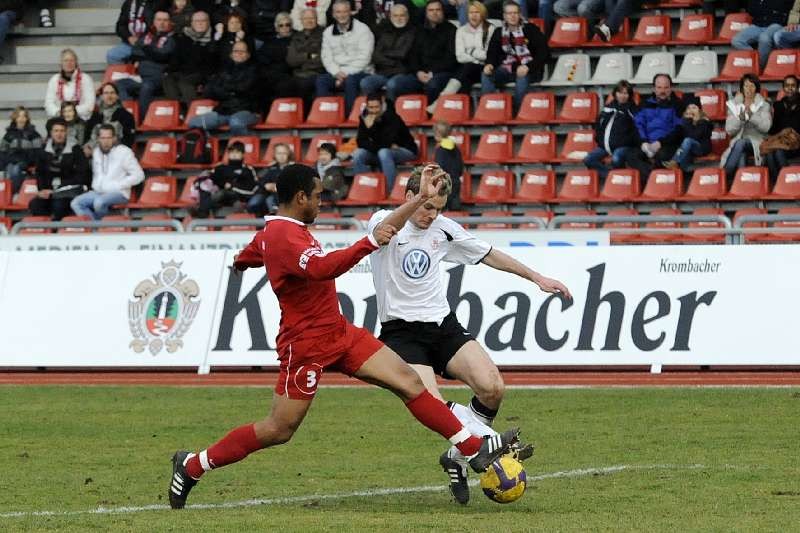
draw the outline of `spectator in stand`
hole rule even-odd
[[[277,143],[274,148],[273,160],[268,167],[259,173],[257,180],[258,191],[247,201],[247,211],[260,216],[267,214],[275,214],[278,208],[277,191],[276,185],[278,177],[283,169],[287,166],[294,163],[295,158],[291,148],[287,143]]]
[[[365,107],[360,116],[357,134],[357,143],[358,147],[353,153],[353,172],[358,173],[369,172],[371,167],[376,164],[380,167],[380,171],[386,176],[388,192],[392,190],[396,174],[396,166],[415,159],[418,155],[418,148],[408,128],[402,120],[396,113],[393,105],[387,105],[382,96],[378,94],[367,95]]]
[[[654,76],[653,81],[654,93],[642,103],[640,110],[636,115],[635,122],[642,143],[640,150],[632,150],[627,153],[627,165],[638,170],[642,179],[646,179],[653,167],[652,159],[658,167],[663,166],[663,162],[671,158],[675,150],[675,145],[669,145],[664,141],[668,140],[679,146],[683,139],[676,137],[676,132],[681,130],[682,115],[684,110],[684,103],[673,91],[671,77],[667,74],[662,73]]]
[[[16,21],[21,20],[25,3],[21,0],[0,0],[0,47],[4,43],[8,33],[15,23]],[[0,55],[0,64],[4,63],[4,57]]]
[[[761,70],[766,66],[769,55],[775,46],[776,38],[787,23],[790,11],[794,4],[794,0],[748,0],[746,10],[752,17],[751,25],[737,33],[731,40],[731,47],[740,50],[749,50],[754,48],[758,51]],[[787,39],[786,34],[781,34],[781,39]]]
[[[92,175],[91,190],[73,198],[70,205],[75,214],[81,216],[90,216],[95,220],[99,220],[106,216],[113,205],[128,203],[131,193],[131,188],[144,180],[144,173],[133,151],[125,145],[118,144],[114,126],[104,123],[100,128],[97,145],[94,149],[92,156]]]
[[[90,158],[96,145],[101,126],[105,124],[114,127],[116,138],[124,145],[132,149],[135,138],[135,121],[133,115],[125,109],[121,102],[115,85],[109,81],[100,86],[100,96],[97,110],[93,114],[86,126],[87,140],[83,147],[85,156]]]
[[[294,30],[299,32],[306,29],[302,18],[304,13],[308,8],[315,12],[315,22],[324,29],[327,25],[327,19],[326,15],[327,11],[331,5],[331,0],[294,0],[293,6],[291,12],[291,16]]]
[[[470,0],[468,10],[468,22],[457,29],[455,39],[455,52],[457,61],[460,65],[457,76],[461,92],[469,93],[473,84],[480,82],[482,71],[486,62],[490,39],[496,27],[487,20],[488,12],[484,4],[477,0]]]
[[[703,156],[711,153],[711,137],[713,130],[713,125],[702,109],[700,99],[694,96],[684,98],[686,106],[680,128],[673,133],[673,138],[665,140],[665,145],[677,147],[671,159],[662,163],[665,168],[675,169],[680,168],[684,174],[688,173],[695,157]]]
[[[341,162],[336,155],[337,149],[333,143],[323,143],[318,148],[318,157],[316,163],[317,172],[321,179],[323,188],[322,197],[324,201],[335,202],[345,197],[347,192],[347,188],[344,177],[344,170]]]
[[[79,68],[77,54],[70,48],[62,50],[60,59],[61,67],[60,73],[53,75],[48,83],[45,99],[45,111],[48,117],[55,117],[60,114],[62,102],[72,102],[76,104],[77,111],[81,119],[87,120],[92,114],[95,104],[95,87],[91,76],[85,73]]]
[[[14,193],[16,193],[27,176],[27,169],[36,162],[38,151],[42,148],[43,142],[41,137],[31,122],[28,110],[24,106],[19,106],[11,114],[11,121],[4,136],[0,142],[0,170],[5,170],[7,178],[11,179]]]
[[[437,144],[434,154],[434,161],[451,177],[452,185],[452,190],[445,206],[444,210],[448,211],[461,209],[461,199],[460,194],[461,182],[464,172],[464,164],[461,152],[456,142],[450,135],[452,131],[452,127],[448,122],[440,120],[435,123],[433,129],[434,138]]]
[[[181,35],[184,29],[189,27],[192,17],[195,11],[195,7],[192,6],[191,0],[172,0],[171,4],[168,10],[172,24],[172,30],[175,35]]]
[[[800,135],[800,93],[798,93],[798,78],[794,74],[784,77],[782,88],[784,93],[783,97],[774,104],[773,122],[770,131],[771,136],[781,134],[784,130],[789,129],[793,131],[795,136]],[[788,158],[800,156],[800,150],[787,147],[776,148],[767,153],[766,158],[771,180],[775,183],[782,168],[788,166]]]
[[[786,49],[797,48],[800,44],[800,3],[795,1],[788,15],[786,26],[774,34],[773,41],[776,49]]]
[[[497,92],[497,85],[503,85],[512,81],[515,83],[514,96],[515,109],[519,106],[531,83],[541,81],[544,73],[544,66],[549,58],[550,53],[546,39],[537,26],[526,22],[521,18],[519,5],[512,0],[506,0],[503,4],[503,26],[494,32],[490,40],[486,60],[481,79],[481,94]]]
[[[229,15],[233,13],[241,14],[246,19],[250,10],[250,0],[216,0],[211,7],[209,13],[211,14],[212,22],[215,32],[222,33]]]
[[[606,103],[600,113],[595,128],[595,136],[598,146],[585,157],[584,163],[588,168],[596,170],[600,179],[604,181],[610,169],[624,168],[629,151],[638,150],[641,142],[635,123],[637,109],[633,99],[634,88],[627,80],[621,80],[615,87],[612,93],[612,100]],[[604,161],[610,156],[610,168]]]
[[[322,60],[326,72],[316,77],[316,96],[330,96],[336,89],[344,89],[346,113],[349,112],[358,93],[360,81],[374,70],[371,61],[374,45],[374,37],[367,25],[351,17],[349,0],[336,0],[333,5],[333,23],[324,30],[321,52]]]
[[[50,132],[52,128],[52,124],[56,121],[63,121],[67,128],[67,137],[79,146],[83,146],[87,136],[87,123],[78,116],[75,104],[72,102],[63,102],[61,106],[60,116],[49,119],[45,126],[46,131]]]
[[[458,64],[455,54],[455,41],[456,27],[444,19],[444,6],[441,0],[428,0],[425,6],[425,21],[422,27],[418,28],[415,37],[409,65],[410,73],[393,76],[386,84],[388,94],[399,95],[424,91],[430,103],[429,112],[435,108],[436,100],[440,94],[454,94],[461,88],[458,80],[453,77],[458,69]]]
[[[310,8],[304,10],[301,15],[303,29],[293,34],[287,49],[287,63],[292,69],[292,76],[278,82],[278,94],[282,96],[297,96],[302,98],[306,112],[310,109],[314,95],[316,77],[325,71],[321,58],[321,52],[323,33],[323,28],[317,24],[317,14],[315,10]]]
[[[374,0],[372,1],[365,1],[357,2],[353,11],[354,15],[361,21],[367,25],[374,34],[380,24],[390,19],[392,7],[396,5],[405,5],[408,11],[412,4],[410,0]]]
[[[165,11],[160,10],[155,13],[152,30],[139,38],[132,50],[131,57],[138,65],[138,71],[141,81],[131,78],[120,79],[117,84],[121,100],[130,100],[134,95],[138,95],[140,119],[143,119],[147,112],[149,105],[157,94],[161,92],[165,71],[170,61],[171,56],[175,49],[175,41],[171,32],[169,14]]]
[[[557,0],[552,5],[552,11],[559,17],[581,17],[587,20],[587,26],[592,29],[598,24],[599,18],[605,14],[605,0]]]
[[[112,64],[128,63],[134,46],[140,38],[146,34],[152,22],[159,0],[125,0],[122,5],[116,26],[116,33],[123,42],[111,48],[106,55],[107,63]]]
[[[249,204],[258,189],[255,170],[250,166],[243,163],[245,148],[242,142],[232,142],[227,149],[228,163],[222,163],[215,167],[211,178],[215,186],[214,192],[207,191],[201,188],[199,195],[199,202],[197,207],[190,210],[192,216],[196,218],[208,218],[211,211],[220,207],[234,205],[236,210],[241,210],[241,204],[246,204],[250,213]]]
[[[248,48],[251,52],[255,50],[255,42],[252,36],[248,31],[247,19],[244,13],[237,9],[230,13],[222,24],[217,24],[214,36],[215,45],[220,61],[224,62],[230,55],[234,44],[238,42],[245,42]]]
[[[613,36],[617,34],[625,18],[641,8],[642,0],[605,0],[605,13],[607,17],[604,21],[592,28],[594,32],[605,42],[609,42]]]
[[[261,44],[266,42],[275,35],[276,31],[275,26],[275,20],[278,14],[282,12],[288,12],[292,9],[293,0],[251,0],[251,4],[248,19],[253,36],[256,40],[256,48],[260,48]]]
[[[87,190],[90,183],[89,165],[80,145],[67,135],[67,125],[63,119],[55,118],[51,120],[48,140],[38,159],[36,172],[38,191],[37,196],[30,201],[29,206],[32,216],[51,216],[56,222],[71,213],[70,203],[77,196]]]
[[[727,115],[725,128],[730,140],[728,148],[721,156],[720,166],[724,168],[728,183],[732,182],[738,168],[745,166],[747,154],[753,153],[754,162],[756,166],[762,166],[762,159],[759,146],[766,136],[772,125],[771,105],[760,93],[760,81],[755,74],[744,74],[740,80],[740,89],[733,98],[727,102]]]
[[[262,47],[255,53],[255,58],[259,65],[259,75],[261,82],[264,107],[268,109],[273,97],[281,95],[280,88],[286,85],[291,77],[291,70],[287,60],[288,48],[294,33],[291,18],[288,12],[281,12],[275,18],[276,33],[266,41]]]
[[[256,65],[250,58],[250,52],[245,41],[239,41],[233,45],[230,59],[226,61],[221,71],[209,80],[204,89],[204,96],[218,101],[218,104],[212,112],[196,116],[190,119],[189,126],[193,128],[202,128],[207,131],[229,124],[232,135],[246,135],[249,127],[259,121],[256,112],[258,108],[257,95],[257,78]]]
[[[393,76],[407,74],[416,30],[409,23],[409,17],[408,8],[401,4],[396,4],[392,7],[390,19],[382,21],[377,27],[375,47],[372,57],[376,74],[370,75],[361,80],[360,86],[362,93],[369,94],[380,91]],[[387,99],[394,101],[397,95],[387,90]]]
[[[203,11],[195,11],[192,16],[190,26],[184,28],[182,33],[175,36],[175,50],[171,57],[163,83],[164,94],[167,99],[179,100],[183,111],[186,111],[192,100],[196,99],[199,93],[198,88],[205,83],[216,69],[218,56],[212,39],[209,15]]]

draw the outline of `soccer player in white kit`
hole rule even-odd
[[[438,264],[443,261],[467,265],[482,263],[496,269],[515,274],[536,284],[541,290],[571,298],[568,288],[557,280],[545,277],[469,233],[459,224],[440,214],[452,189],[451,177],[445,176],[445,183],[438,194],[417,209],[388,245],[373,253],[370,257],[382,329],[379,339],[399,354],[417,372],[428,389],[437,397],[442,398],[436,383],[436,374],[464,382],[475,392],[469,406],[448,402],[452,411],[469,430],[478,435],[494,435],[491,425],[503,399],[504,383],[498,369],[481,345],[460,324],[449,307]],[[449,478],[451,491],[457,503],[466,504],[469,498],[466,462],[457,449],[450,448],[440,458],[440,463]],[[422,166],[414,170],[406,186],[406,198],[418,193]],[[392,211],[383,210],[375,213],[369,221],[369,232],[373,231]],[[533,448],[529,446],[516,451],[520,458],[530,457]],[[430,172],[435,165],[428,165],[424,168]]]

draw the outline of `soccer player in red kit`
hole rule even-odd
[[[368,331],[347,322],[340,312],[334,279],[352,268],[363,258],[387,243],[418,207],[438,192],[443,171],[432,164],[422,174],[420,192],[388,216],[371,233],[347,248],[325,253],[305,225],[314,221],[319,212],[322,184],[315,170],[303,165],[291,165],[282,171],[277,181],[279,208],[277,216],[267,216],[265,226],[235,259],[233,268],[239,271],[264,266],[282,311],[277,343],[280,371],[270,414],[266,419],[235,428],[213,445],[199,452],[177,451],[173,457],[173,473],[168,491],[171,508],[183,508],[190,491],[205,472],[239,461],[255,451],[287,442],[303,421],[326,369],[334,369],[390,390],[401,398],[412,415],[422,424],[446,438],[460,450],[474,470],[481,472],[519,440],[519,430],[515,428],[489,438],[479,438],[469,433],[443,402],[428,392],[416,372],[393,351],[381,343]]]

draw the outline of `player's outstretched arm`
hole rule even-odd
[[[249,268],[258,268],[264,265],[262,256],[258,246],[257,238],[254,238],[242,251],[235,255],[233,265],[234,271],[243,271]]]
[[[427,164],[424,168],[421,174],[420,185],[420,192],[407,201],[389,214],[377,225],[373,231],[373,236],[378,240],[378,233],[382,226],[389,226],[393,228],[403,228],[406,223],[416,210],[424,204],[429,199],[437,195],[442,183],[442,177],[446,175],[445,171],[435,164]]]
[[[566,286],[558,280],[546,277],[531,269],[510,256],[494,248],[491,250],[482,261],[486,265],[499,270],[515,274],[538,285],[542,291],[550,293],[559,293],[568,299],[572,299],[572,295]]]
[[[294,250],[299,259],[296,263],[296,272],[302,276],[317,281],[334,279],[348,271],[362,259],[383,245],[387,244],[396,232],[395,227],[385,224],[384,227],[370,235],[364,237],[349,247],[331,252],[327,254],[317,247],[303,247],[301,242],[291,243]]]

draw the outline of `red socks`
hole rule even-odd
[[[447,408],[446,404],[432,395],[429,391],[425,390],[417,397],[406,403],[407,408],[418,421],[427,427],[443,436],[456,446],[463,455],[470,457],[478,452],[482,443],[481,439],[470,434],[462,425],[454,414]]]
[[[256,437],[254,425],[249,424],[235,429],[230,432],[217,443],[195,455],[190,456],[186,463],[186,471],[193,479],[199,479],[206,471],[240,461],[250,454],[263,447]]]

